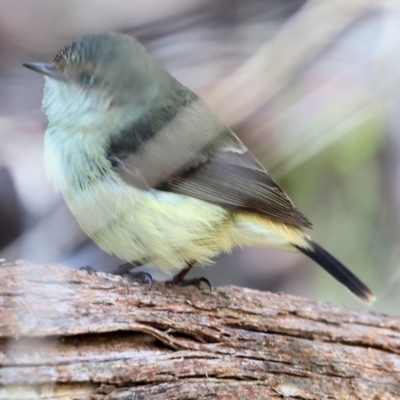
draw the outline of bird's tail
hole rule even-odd
[[[297,245],[294,245],[297,249],[317,263],[347,288],[351,292],[363,302],[370,304],[375,300],[375,296],[368,287],[361,282],[351,271],[319,245],[309,239],[306,239],[309,246],[308,248],[301,247]]]

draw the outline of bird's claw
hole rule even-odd
[[[204,277],[198,277],[200,278],[185,279],[179,280],[173,279],[165,282],[171,286],[194,286],[198,288],[199,289],[201,288],[201,284],[204,283],[208,286],[210,291],[212,290],[212,287],[208,279]]]
[[[141,281],[146,281],[149,285],[149,290],[151,289],[153,284],[153,280],[152,276],[148,273],[142,271],[136,272],[128,272],[124,271],[123,273],[118,273],[118,271],[113,271],[112,274],[121,276],[130,280]]]
[[[124,265],[118,267],[114,270],[108,273],[115,275],[121,276],[130,280],[137,280],[141,281],[145,280],[149,285],[149,289],[151,289],[153,284],[153,280],[152,276],[148,273],[142,271],[136,272],[131,272],[127,270],[127,268],[126,264],[122,264]],[[98,271],[94,268],[90,266],[85,266],[78,269],[89,273],[90,274],[97,273]],[[130,265],[131,270],[135,266]]]
[[[85,271],[90,274],[97,273],[98,271],[94,268],[90,266],[85,266],[81,267],[77,270],[84,271]]]

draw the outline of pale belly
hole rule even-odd
[[[196,260],[200,263],[206,263],[222,251],[221,236],[225,235],[231,223],[230,215],[225,209],[196,199],[181,195],[153,190],[143,191],[127,185],[119,181],[109,179],[93,185],[84,191],[63,193],[66,202],[82,228],[104,251],[115,255],[126,261],[138,261],[148,263],[166,271],[176,268],[182,268],[189,260]]]

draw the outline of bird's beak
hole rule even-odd
[[[23,63],[23,66],[36,72],[38,72],[44,75],[54,79],[59,80],[59,81],[64,80],[60,73],[56,70],[54,65],[52,64],[41,63],[35,62],[26,62],[28,63]]]

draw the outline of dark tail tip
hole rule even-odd
[[[306,255],[322,267],[356,296],[362,301],[368,304],[372,304],[375,299],[375,296],[369,288],[365,285],[348,269],[340,262],[319,245],[309,240],[308,241],[310,248],[303,248],[296,245],[294,246],[301,252]]]

